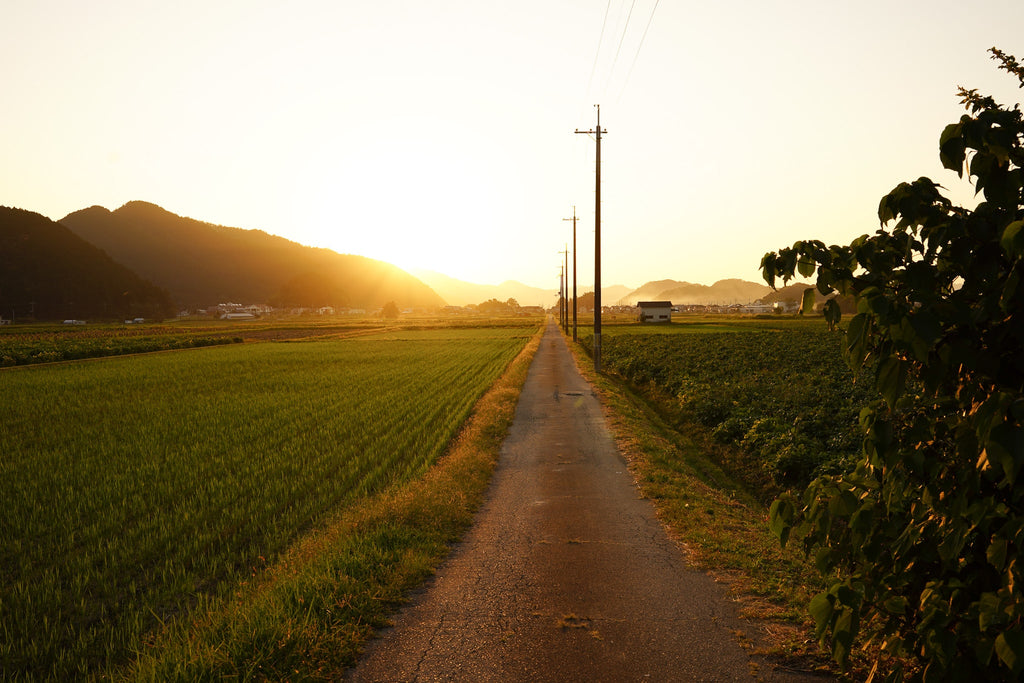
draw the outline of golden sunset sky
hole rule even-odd
[[[1020,0],[511,0],[339,0],[278,2],[203,0],[16,0],[6,3],[0,22],[0,203],[39,212],[53,219],[95,204],[114,209],[131,200],[150,201],[180,215],[235,227],[258,228],[296,241],[493,285],[509,278],[554,290],[574,204],[579,216],[579,282],[593,282],[594,140],[573,130],[595,127],[595,102],[602,105],[603,284],[637,285],[663,277],[705,284],[731,276],[758,281],[762,253],[808,237],[843,243],[877,228],[877,200],[899,182],[928,174],[965,202],[973,193],[938,163],[937,136],[964,112],[955,95],[958,84],[980,90],[1009,105],[1022,100],[1014,79],[998,71],[986,50],[993,45],[1024,59],[1024,3]]]

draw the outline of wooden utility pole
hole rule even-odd
[[[601,136],[608,131],[602,131],[600,124],[600,104],[595,104],[597,111],[597,125],[595,129],[585,131],[576,129],[575,134],[591,134],[596,136],[596,155],[595,228],[595,244],[594,331],[593,352],[595,372],[601,372],[601,179]]]
[[[573,207],[573,218],[563,218],[564,221],[572,220],[573,224],[573,248],[572,252],[574,256],[572,272],[572,323],[573,329],[572,336],[573,342],[577,342],[577,253],[576,230],[577,217],[575,204]]]
[[[565,274],[560,264],[558,267],[558,324],[560,328],[565,317]]]
[[[568,250],[566,245],[563,251],[564,259],[564,265],[563,269],[565,284],[565,313],[563,321],[563,332],[568,334],[568,322],[569,318],[568,303],[568,262],[567,258]]]

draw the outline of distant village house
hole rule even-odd
[[[636,304],[640,309],[639,321],[643,323],[652,322],[671,322],[672,305],[671,301],[641,301]]]

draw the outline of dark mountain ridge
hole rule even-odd
[[[0,314],[7,317],[48,320],[100,318],[109,320],[140,317],[161,319],[175,314],[175,307],[168,293],[115,261],[104,251],[42,215],[18,208],[0,207]]]
[[[392,265],[361,256],[342,254],[326,249],[306,246],[262,231],[222,226],[180,216],[148,202],[132,201],[112,212],[98,205],[69,214],[59,222],[84,239],[107,251],[112,257],[167,290],[180,306],[194,308],[228,302],[259,303],[290,307],[314,307],[323,306],[375,308],[393,300],[401,307],[437,307],[445,304],[441,297],[414,277]]]

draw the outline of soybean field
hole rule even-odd
[[[536,325],[484,328],[400,330],[352,338],[279,343],[237,344],[162,354],[110,358],[93,361],[0,369],[0,501],[0,666],[0,678],[64,678],[88,676],[130,659],[149,631],[244,580],[254,567],[271,562],[303,533],[353,501],[422,475],[444,452],[477,401],[536,331]]]
[[[857,422],[860,409],[874,398],[869,378],[858,378],[840,355],[845,334],[828,330],[822,319],[710,317],[693,317],[663,325],[610,325],[603,336],[602,357],[606,368],[645,392],[678,424],[696,425],[715,441],[737,447],[746,459],[738,468],[747,482],[770,487],[801,487],[818,474],[844,468],[848,459],[858,453],[862,437]],[[590,335],[584,335],[584,344],[590,344]]]

